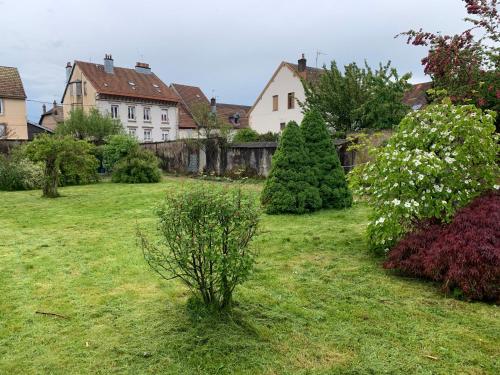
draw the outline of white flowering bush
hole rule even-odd
[[[374,161],[355,168],[350,175],[350,181],[354,191],[358,194],[367,196],[373,208],[373,218],[368,227],[368,232],[371,248],[376,251],[387,251],[420,220],[435,218],[446,223],[451,219],[456,210],[469,202],[483,191],[499,187],[495,184],[498,178],[498,167],[496,163],[496,156],[498,152],[498,136],[495,132],[494,122],[496,113],[489,111],[484,112],[472,105],[456,106],[449,103],[432,105],[421,111],[409,113],[401,122],[386,146],[373,150]]]

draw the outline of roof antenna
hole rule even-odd
[[[324,55],[326,56],[327,54],[322,52],[318,50],[316,52],[316,57],[315,66],[317,69],[318,65],[318,59],[320,55]]]

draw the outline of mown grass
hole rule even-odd
[[[136,243],[135,232],[137,224],[153,233],[156,224],[152,208],[166,194],[183,184],[200,183],[193,180],[168,178],[160,184],[144,185],[101,184],[60,189],[63,196],[55,200],[41,199],[39,191],[0,193],[0,374],[100,374],[116,373],[213,374],[456,374],[493,374],[499,371],[500,322],[498,306],[466,302],[444,297],[433,284],[397,276],[382,269],[379,261],[367,252],[364,234],[369,209],[360,204],[346,211],[325,211],[305,216],[263,216],[260,233],[253,245],[260,254],[252,279],[235,291],[236,304],[232,315],[218,318],[208,315],[190,300],[186,289],[177,281],[165,282],[149,270]],[[37,314],[36,310],[57,313],[69,319]],[[245,185],[246,189],[260,190],[259,185]]]

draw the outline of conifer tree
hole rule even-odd
[[[297,123],[292,121],[288,123],[284,130],[279,143],[278,148],[273,156],[272,164],[272,168],[262,193],[261,200],[266,209],[266,212],[270,214],[291,213],[301,214],[307,212],[313,211],[321,208],[322,204],[319,192],[317,186],[316,178],[309,164],[309,158],[301,131]]]
[[[309,156],[312,169],[316,175],[323,208],[343,208],[352,206],[352,195],[348,187],[344,171],[340,163],[338,155],[333,143],[325,122],[321,115],[314,110],[306,112],[301,125],[301,129],[304,139],[307,153]]]

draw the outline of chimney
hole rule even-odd
[[[71,75],[72,67],[71,62],[67,62],[66,69],[66,80],[68,83]]]
[[[137,62],[135,66],[135,71],[139,73],[147,74],[151,74],[151,69],[147,63]]]
[[[55,99],[53,102],[53,115],[57,115],[57,103]]]
[[[43,115],[44,114],[48,111],[46,111],[46,106],[44,103],[42,106]]]
[[[302,56],[298,61],[298,71],[300,72],[304,72],[306,69],[306,59],[303,53]]]
[[[106,54],[104,60],[104,71],[109,74],[113,74],[113,68],[114,70],[112,55],[110,54]]]
[[[214,114],[216,113],[216,98],[214,97],[212,97],[210,101],[211,112]]]

